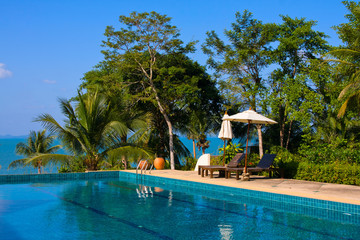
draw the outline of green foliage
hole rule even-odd
[[[356,185],[360,185],[360,166],[357,164],[352,164],[344,162],[338,161],[333,162],[328,164],[320,164],[312,162],[308,162],[304,161],[305,162],[300,162],[297,170],[296,179],[302,180],[322,182],[343,184]]]
[[[293,178],[297,175],[298,166],[301,160],[300,156],[290,153],[287,149],[279,147],[280,146],[276,146],[272,147],[270,152],[273,154],[277,154],[274,162],[274,166],[283,169],[284,177],[285,178]]]
[[[342,90],[339,95],[339,100],[343,103],[338,113],[338,117],[343,117],[348,110],[353,110],[358,111],[360,108],[360,72],[359,67],[360,53],[359,49],[360,45],[360,37],[359,33],[360,29],[360,3],[352,1],[343,1],[344,4],[350,13],[345,16],[349,21],[348,23],[344,23],[334,27],[345,46],[341,46],[334,49],[328,53],[328,56],[336,57],[333,59],[328,59],[328,61],[338,64],[338,70],[342,82],[346,82],[346,86]]]
[[[331,164],[335,162],[340,162],[346,164],[360,164],[360,143],[350,143],[344,139],[337,138],[336,141],[329,143],[318,143],[313,140],[308,144],[303,144],[299,150],[299,154],[302,158],[311,163],[320,164]]]
[[[210,165],[223,165],[223,156],[219,156],[221,155],[217,156],[211,156],[210,159]]]
[[[270,64],[270,57],[271,43],[275,38],[274,24],[263,24],[260,20],[254,19],[251,12],[245,10],[242,14],[238,12],[235,14],[236,20],[232,25],[232,29],[224,31],[227,42],[231,44],[227,44],[213,31],[207,32],[207,37],[206,41],[202,46],[203,52],[209,56],[207,64],[217,72],[215,76],[219,78],[226,76],[225,80],[221,80],[219,84],[226,99],[233,105],[240,103],[245,103],[256,111],[256,99],[259,94],[262,87],[262,82],[261,71]]]
[[[186,157],[184,161],[182,162],[181,166],[181,170],[187,171],[191,170],[190,171],[194,170],[197,162],[197,159],[196,159],[192,157]]]
[[[313,86],[312,79],[309,78],[309,70],[313,61],[330,48],[325,39],[327,36],[323,33],[312,29],[316,26],[316,21],[308,21],[303,18],[295,18],[293,19],[288,16],[281,16],[283,22],[276,27],[277,37],[275,43],[277,46],[272,53],[272,61],[277,67],[271,74],[268,83],[270,87],[268,91],[264,93],[262,106],[266,109],[270,108],[275,120],[279,123],[280,146],[288,148],[289,142],[292,136],[292,129],[294,122],[299,122],[303,131],[310,132],[315,117],[323,111],[322,97]]]
[[[239,147],[242,145],[234,143],[233,143],[230,141],[229,141],[226,146],[225,149],[225,162],[226,164],[230,162],[235,156],[238,153],[243,151],[243,149]],[[219,152],[221,155],[221,159],[223,159],[224,148],[219,148]]]
[[[58,168],[58,172],[61,173],[81,172],[85,172],[86,171],[86,167],[84,163],[85,161],[85,156],[78,156],[70,158],[69,159],[66,163],[60,164],[62,165]]]

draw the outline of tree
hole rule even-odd
[[[193,50],[194,42],[189,43],[186,47],[182,47],[183,42],[179,38],[179,30],[174,26],[170,25],[170,18],[165,15],[161,15],[155,12],[147,13],[140,13],[132,12],[129,17],[124,16],[120,16],[119,21],[127,27],[127,29],[122,28],[118,32],[111,26],[107,26],[105,34],[108,40],[103,42],[108,49],[103,51],[105,58],[120,66],[124,71],[122,72],[132,73],[135,77],[132,83],[142,89],[143,96],[156,103],[159,110],[163,116],[168,127],[169,135],[169,148],[171,169],[175,169],[175,162],[173,136],[173,127],[165,101],[164,102],[160,95],[162,89],[157,86],[155,81],[154,74],[158,66],[158,60],[162,54],[177,53],[185,53]]]
[[[119,142],[120,137],[127,132],[127,127],[121,122],[117,121],[115,112],[110,102],[102,95],[97,92],[88,92],[85,96],[79,93],[76,100],[77,104],[74,110],[70,100],[60,99],[60,104],[62,111],[66,118],[64,126],[61,126],[50,114],[43,114],[35,120],[42,123],[44,127],[53,133],[56,133],[68,151],[76,155],[85,155],[85,165],[88,170],[98,170],[101,166],[102,161],[111,155],[110,157],[126,155],[129,157],[134,156],[150,156],[149,152],[134,145]]]
[[[56,159],[57,154],[54,154],[57,151],[61,148],[61,145],[51,146],[56,137],[50,134],[46,134],[46,130],[41,131],[31,131],[28,138],[27,143],[22,142],[17,144],[15,150],[17,154],[25,156],[25,158],[16,160],[10,163],[9,168],[13,168],[22,167],[31,164],[33,167],[38,169],[38,174],[41,174],[41,168],[45,166],[51,162],[57,162],[57,157]],[[42,157],[48,154],[53,154],[55,158],[50,158],[50,159]]]
[[[339,100],[344,102],[338,112],[338,117],[343,117],[349,106],[352,109],[358,109],[360,105],[360,66],[359,62],[360,58],[360,4],[352,1],[344,1],[343,3],[350,12],[346,17],[349,21],[348,23],[340,24],[339,26],[335,26],[334,28],[345,45],[334,49],[328,53],[328,55],[337,58],[328,60],[339,64],[339,71],[343,78],[348,84],[343,89],[339,95]]]
[[[311,62],[320,57],[320,55],[326,52],[329,48],[325,39],[326,35],[324,33],[311,29],[316,25],[316,21],[308,21],[304,18],[297,18],[293,19],[288,16],[281,16],[283,21],[276,29],[277,37],[277,47],[272,53],[272,62],[278,66],[272,73],[268,83],[270,87],[271,91],[264,100],[267,104],[271,105],[272,113],[277,116],[276,120],[278,121],[280,128],[279,132],[280,138],[280,147],[287,146],[291,135],[292,126],[294,121],[298,121],[309,122],[309,118],[310,110],[315,111],[321,111],[321,107],[315,90],[311,88],[311,79],[308,78],[307,71],[309,69]],[[286,127],[288,124],[288,140],[285,142]]]
[[[220,81],[220,85],[224,91],[232,95],[231,98],[238,96],[237,100],[249,106],[256,111],[258,106],[259,97],[262,87],[262,70],[270,64],[270,57],[271,43],[274,39],[274,24],[264,24],[260,21],[253,18],[252,14],[246,10],[241,14],[236,12],[236,22],[232,24],[232,29],[224,32],[229,44],[226,44],[214,31],[208,32],[206,41],[203,47],[203,51],[209,56],[208,65],[216,71],[216,77],[225,77],[225,80]],[[259,152],[261,156],[263,155],[261,125],[257,125],[259,140]]]

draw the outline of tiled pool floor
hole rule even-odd
[[[213,177],[215,178],[206,177],[202,177],[195,171],[162,170],[153,170],[150,175],[147,171],[147,175],[191,181],[218,185],[267,192],[289,195],[338,202],[360,205],[360,186],[355,186],[315,182],[287,179],[272,178],[272,179],[254,176],[252,176],[250,181],[245,181],[237,180],[233,177],[229,179],[219,178]],[[135,173],[135,170],[129,170],[125,172]]]

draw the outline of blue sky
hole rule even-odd
[[[33,123],[34,118],[43,113],[51,113],[60,123],[63,119],[59,109],[58,98],[69,98],[75,96],[83,74],[88,71],[102,59],[101,48],[101,41],[105,39],[103,35],[106,26],[111,25],[119,27],[118,16],[127,15],[132,11],[143,12],[155,11],[172,17],[172,24],[178,27],[181,31],[181,38],[186,42],[193,40],[199,40],[198,51],[190,57],[205,65],[206,58],[200,50],[200,44],[204,42],[206,31],[213,30],[221,34],[225,28],[229,29],[235,18],[235,12],[247,9],[254,14],[254,18],[267,22],[280,22],[280,14],[296,17],[304,17],[308,20],[317,20],[318,24],[315,29],[327,33],[329,44],[336,45],[341,44],[335,32],[330,27],[346,22],[344,15],[348,12],[339,0],[304,0],[300,1],[286,0],[221,0],[184,0],[180,1],[166,0],[153,1],[135,0],[61,0],[2,0],[0,6],[0,135],[26,135],[31,130],[38,130],[42,129],[39,123]]]

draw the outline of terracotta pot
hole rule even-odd
[[[165,162],[164,158],[159,157],[155,159],[154,162],[154,167],[158,170],[164,169],[165,163]]]
[[[140,161],[139,165],[139,169],[147,169],[148,166],[146,165],[148,165],[146,161],[145,160],[141,160],[143,161]]]

